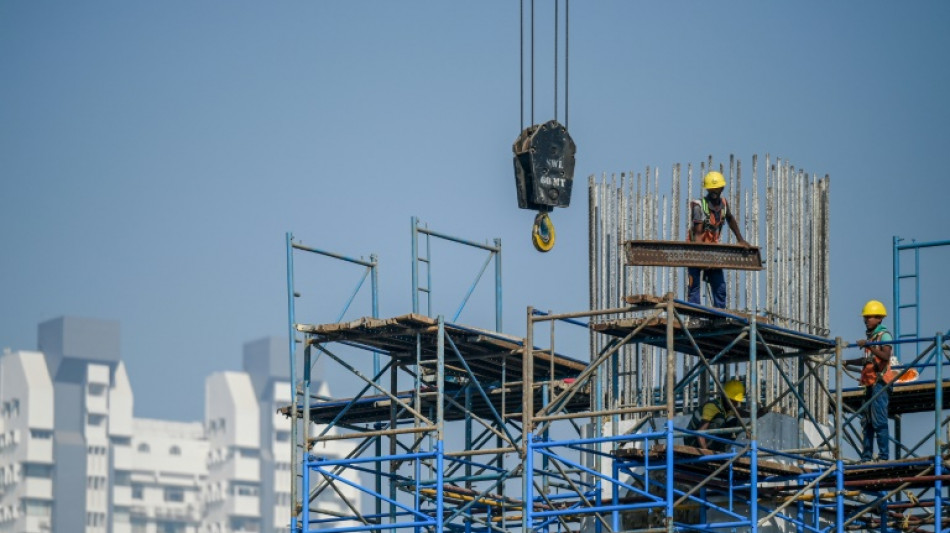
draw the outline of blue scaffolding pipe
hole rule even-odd
[[[849,424],[864,411],[869,408],[870,404],[879,396],[887,392],[887,389],[882,389],[873,395],[861,405],[861,407],[844,419],[844,424]],[[937,344],[934,344],[919,355],[915,359],[912,365],[929,353]],[[932,353],[924,361],[928,361],[939,354],[935,348]],[[942,387],[935,387],[936,390],[942,390]]]
[[[571,439],[567,439],[558,441],[536,442],[531,444],[533,449],[542,449],[558,447],[576,446],[592,444],[624,441],[643,440],[654,440],[660,438],[664,438],[667,434],[666,430],[658,432],[654,432],[630,435],[620,435],[591,438]]]
[[[294,407],[291,416],[291,471],[294,477],[298,469],[298,454],[296,449],[298,440],[296,417],[297,394],[296,387],[296,341],[294,300],[296,295],[294,287],[292,234],[288,231],[285,236],[286,241],[287,296],[288,300],[288,341],[290,376],[292,403]],[[291,502],[292,508],[296,507],[298,500],[296,479],[291,484]],[[291,512],[291,531],[297,531],[298,527],[296,513]]]
[[[373,457],[336,459],[323,459],[316,461],[311,461],[323,466],[361,464],[362,463],[374,463],[392,461],[402,461],[424,459],[434,459],[437,452],[431,451],[429,452],[421,452],[401,454],[392,454]]]
[[[328,423],[324,429],[317,437],[318,439],[331,431],[350,409],[358,404],[365,393],[369,391],[371,385],[367,384],[351,401],[347,403],[345,407],[336,415],[332,421]],[[373,381],[377,379],[391,367],[393,363],[392,359],[383,369],[376,372]],[[321,351],[325,351],[329,354],[330,353],[320,346]],[[309,409],[309,405],[305,405],[305,409]],[[307,349],[309,350],[309,345]]]
[[[761,340],[769,359],[776,365],[780,375],[798,402],[798,406],[806,404],[799,386],[807,375],[803,372],[798,384],[793,384],[787,374],[781,366],[764,338],[753,328],[753,333],[749,336],[756,340]],[[805,410],[805,415],[812,423],[822,439],[822,442],[828,442],[829,438],[821,428],[821,426],[810,411]],[[751,342],[750,347],[750,366],[755,362],[757,342]],[[757,385],[750,385],[751,390],[758,391]]]
[[[556,320],[570,324],[582,327],[586,329],[590,329],[590,324],[585,322],[580,321],[572,318],[557,318]],[[537,309],[532,310],[533,315],[537,316],[546,317],[551,314]]]
[[[458,457],[446,456],[446,460],[455,463],[475,466],[482,469],[488,470],[492,470],[496,472],[507,472],[507,470],[499,467],[494,467],[490,465],[482,463],[475,462],[470,460],[466,460]]]
[[[945,356],[943,345],[943,336],[940,332],[935,337],[936,352],[935,371],[935,381],[941,385],[935,386],[935,426],[934,449],[934,474],[936,478],[934,490],[935,498],[934,510],[935,516],[935,528],[943,529],[942,516],[942,500],[943,482],[940,477],[943,473],[942,457],[943,445],[940,429],[943,423],[943,395],[942,378],[943,360]]]
[[[696,365],[690,369],[687,373],[674,388],[674,393],[680,392],[694,380],[704,369],[706,365]],[[731,350],[734,346],[745,337],[741,334],[737,336],[731,341],[726,346],[710,359],[707,362],[709,366],[716,364],[718,360]],[[697,353],[701,353],[695,342],[696,337],[686,329],[686,334]]]
[[[912,241],[906,244],[899,244],[904,240],[895,235],[892,240],[893,250],[893,296],[895,337],[899,338],[903,337],[901,314],[901,309],[908,308],[914,308],[914,319],[915,325],[914,336],[919,336],[921,327],[920,322],[920,259],[919,254],[921,249],[950,245],[950,240],[923,242]],[[906,278],[914,278],[914,304],[902,305],[900,280]],[[901,275],[900,258],[900,251],[913,250],[914,254],[914,273],[910,275]],[[896,347],[896,354],[899,358],[901,354],[900,344]]]
[[[864,344],[871,346],[894,345],[913,344],[933,339],[935,337],[912,337],[914,338],[895,339],[888,341],[883,341],[867,342]],[[849,343],[842,346],[846,348],[850,348],[861,347],[856,343]]]
[[[508,430],[507,426],[500,415],[495,408],[492,402],[460,352],[451,337],[446,334],[445,336],[448,341],[450,346],[466,373],[471,379],[467,386],[474,385],[477,391],[486,403],[496,424],[504,431],[509,441],[513,443],[515,439]]]
[[[395,506],[414,516],[421,518],[426,518],[426,515],[420,511],[415,510],[401,503],[394,499],[390,499],[378,493],[326,470],[309,461],[308,468],[316,471],[335,480],[359,491],[381,499],[385,502]]]
[[[474,281],[470,286],[463,299],[452,318],[452,322],[456,322],[468,301],[491,262],[493,258],[494,254],[489,254],[482,266]]]
[[[620,486],[632,491],[637,491],[638,489],[634,486],[616,480],[612,480],[607,474],[592,469],[581,464],[558,455],[545,450],[538,450],[539,453],[561,463],[586,473],[595,478],[610,480],[612,482],[616,483]]]
[[[328,518],[311,519],[309,524],[335,523],[345,521],[352,521],[353,519],[349,517],[343,517],[333,516]],[[368,520],[375,520],[390,516],[387,514],[378,515],[374,514],[369,515],[361,515]],[[411,516],[411,513],[398,513],[398,516]]]
[[[335,321],[337,323],[341,322],[346,313],[358,294],[369,274],[375,271],[375,269],[369,268],[364,271],[363,275],[352,292],[345,304],[344,307],[337,317]]]
[[[474,498],[458,509],[455,510],[453,514],[444,520],[444,522],[449,522],[462,514],[466,512],[477,504],[479,498],[487,497],[488,493],[492,490],[494,490],[509,478],[516,473],[512,470],[504,473],[496,479],[492,485],[486,488]],[[519,504],[506,500],[505,504],[510,503],[515,506]]]
[[[400,529],[426,527],[433,527],[437,523],[431,519],[426,521],[418,521],[388,524],[378,524],[336,528],[305,529],[303,533],[345,533],[369,531],[395,530]]]

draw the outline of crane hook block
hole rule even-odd
[[[568,207],[570,203],[575,162],[576,145],[564,126],[554,119],[543,124],[531,126],[522,131],[513,146],[515,175],[519,208],[543,212],[550,212],[555,207]]]
[[[535,218],[532,230],[532,242],[536,250],[540,252],[548,252],[554,247],[556,235],[553,223],[546,212],[540,212]]]

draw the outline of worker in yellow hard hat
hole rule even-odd
[[[700,432],[725,428],[737,428],[742,427],[737,415],[747,416],[748,413],[738,407],[746,400],[745,385],[739,380],[734,378],[723,384],[722,393],[714,400],[705,403],[701,408],[694,411],[687,429],[691,431]],[[719,440],[709,439],[700,434],[694,435],[690,434],[684,438],[684,445],[724,452],[728,444]],[[733,440],[737,437],[738,432],[727,434],[718,434],[717,437]],[[732,407],[728,406],[731,400]]]
[[[871,461],[873,456],[873,443],[877,439],[878,453],[874,460],[885,461],[889,459],[889,429],[888,410],[890,385],[897,373],[891,369],[892,346],[888,344],[868,344],[892,341],[892,335],[882,323],[887,314],[884,304],[876,300],[870,300],[863,306],[862,315],[866,330],[866,338],[858,340],[856,344],[865,351],[863,357],[846,360],[844,365],[861,368],[859,383],[865,390],[865,403],[862,407],[861,415],[863,434],[863,447],[861,454],[861,461]]]
[[[688,242],[719,243],[723,226],[727,223],[740,245],[750,246],[743,237],[735,217],[722,193],[726,184],[724,176],[720,172],[713,171],[706,173],[702,184],[707,193],[702,199],[690,201],[691,222],[687,236]],[[700,304],[700,279],[704,277],[712,289],[713,307],[726,308],[727,292],[725,278],[722,268],[699,269],[690,267],[688,271],[688,302]]]

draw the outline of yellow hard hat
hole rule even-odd
[[[715,171],[711,171],[706,174],[703,181],[703,188],[708,189],[723,188],[727,185],[724,177],[722,173]]]
[[[883,317],[887,316],[887,312],[885,307],[883,303],[879,301],[875,300],[869,300],[865,305],[862,312],[862,316],[879,316]]]
[[[725,394],[728,398],[735,402],[741,402],[745,401],[745,387],[743,383],[737,379],[731,379],[724,384],[723,387]]]

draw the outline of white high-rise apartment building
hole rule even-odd
[[[53,387],[42,353],[25,351],[4,354],[0,359],[0,438],[0,532],[51,532],[53,497],[52,473],[53,469],[53,407],[52,403]]]
[[[222,372],[211,375],[206,381],[206,431],[209,444],[207,485],[205,491],[206,505],[204,530],[208,533],[241,532],[261,532],[261,508],[260,413],[249,375],[242,372]]]
[[[198,422],[179,422],[135,418],[133,422],[132,452],[130,474],[120,479],[117,469],[115,488],[115,506],[113,510],[113,533],[198,533],[203,519],[202,490],[207,480],[206,460],[208,452],[208,443],[204,436],[203,425]]]
[[[6,351],[0,358],[0,532],[168,533],[287,532],[290,514],[290,424],[276,409],[291,402],[286,339],[267,338],[245,344],[242,372],[217,372],[206,379],[204,422],[181,422],[134,418],[131,386],[119,353],[119,326],[117,322],[63,316],[39,325],[38,351]],[[331,443],[321,454],[342,457],[348,446]],[[343,488],[354,507],[360,502],[353,489]],[[325,383],[317,385],[320,394],[330,394]]]

